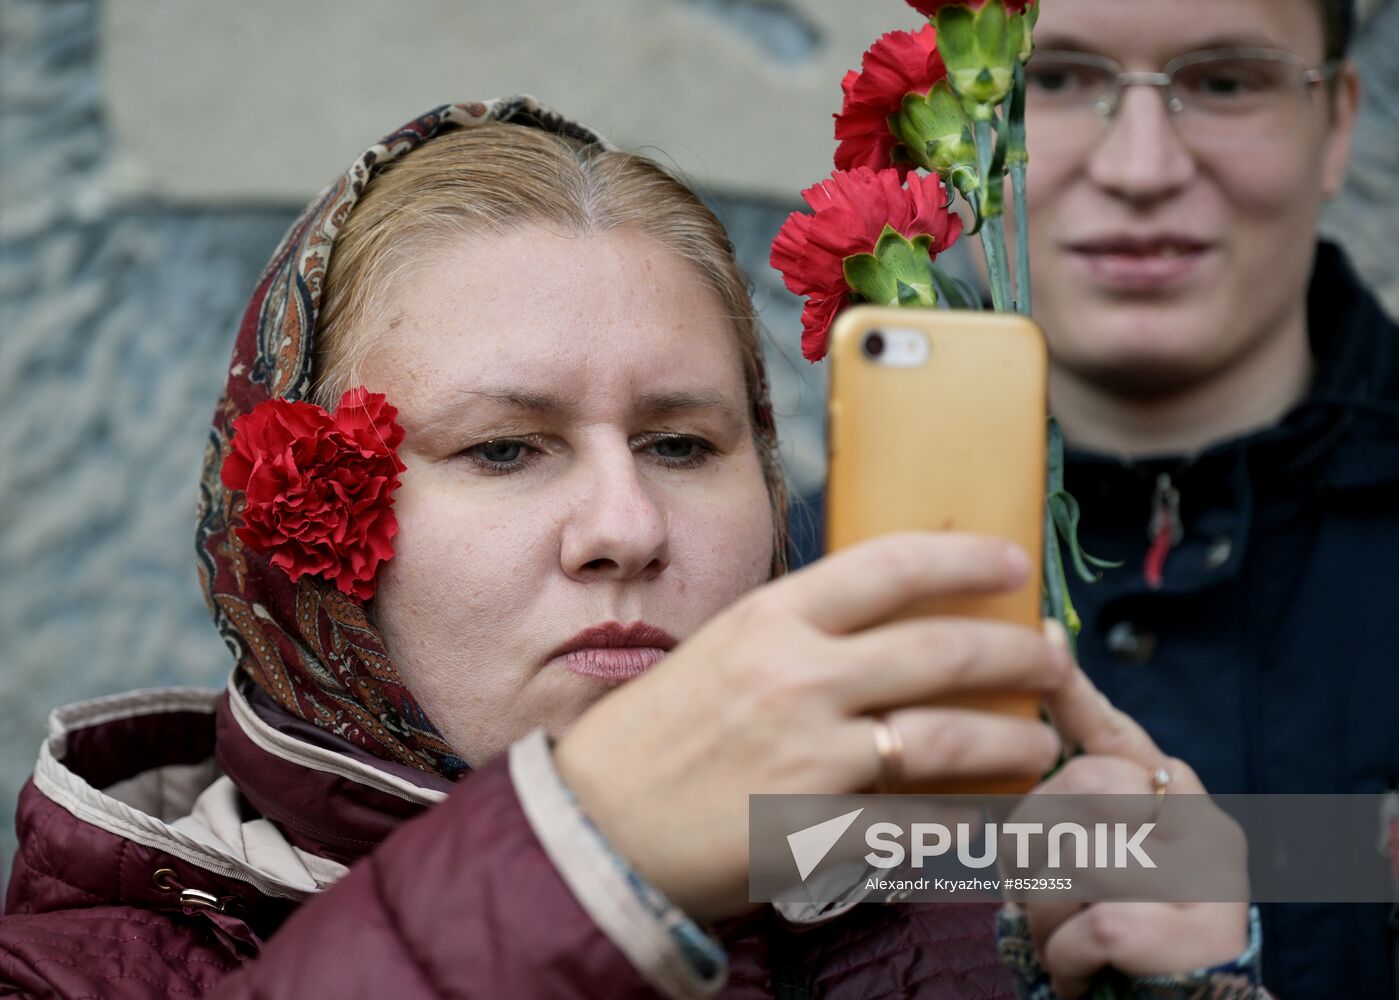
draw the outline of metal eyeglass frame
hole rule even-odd
[[[1111,94],[1095,103],[1095,111],[1104,120],[1112,120],[1119,109],[1125,89],[1132,86],[1146,86],[1161,89],[1164,104],[1173,116],[1185,111],[1185,105],[1174,93],[1175,74],[1185,67],[1230,56],[1273,60],[1292,64],[1297,70],[1308,95],[1313,87],[1327,82],[1335,75],[1340,64],[1330,60],[1320,68],[1309,67],[1301,57],[1285,50],[1256,47],[1232,47],[1196,51],[1177,56],[1166,63],[1160,72],[1125,71],[1117,61],[1105,56],[1070,50],[1049,50],[1042,54],[1053,54],[1054,60],[1115,71]],[[1031,71],[1035,65],[1032,58],[1030,65]]]

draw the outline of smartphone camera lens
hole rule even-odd
[[[862,347],[864,354],[871,359],[876,359],[883,355],[886,345],[884,335],[877,331],[872,331],[865,336]]]

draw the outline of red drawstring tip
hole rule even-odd
[[[1163,583],[1165,563],[1173,542],[1172,524],[1163,523],[1150,544],[1145,557],[1143,574],[1146,584],[1153,589],[1159,589]]]

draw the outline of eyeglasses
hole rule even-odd
[[[1335,62],[1314,69],[1293,53],[1265,48],[1225,48],[1188,53],[1169,61],[1160,72],[1127,72],[1114,59],[1073,51],[1037,51],[1026,68],[1027,127],[1032,131],[1031,150],[1082,151],[1097,140],[1120,109],[1125,88],[1136,86],[1158,87],[1183,141],[1208,149],[1268,145],[1294,129],[1313,89],[1333,78],[1338,66]]]

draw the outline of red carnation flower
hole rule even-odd
[[[270,563],[284,570],[294,583],[304,574],[321,575],[345,594],[364,601],[373,597],[378,566],[393,555],[392,539],[398,530],[391,499],[405,468],[395,452],[405,435],[384,395],[357,388],[344,393],[333,415],[317,404],[269,399],[234,421],[232,448],[220,472],[225,488],[244,492],[246,499],[236,536],[252,550],[270,554]]]
[[[908,4],[922,14],[930,18],[935,17],[938,10],[944,7],[960,4],[970,7],[975,10],[982,6],[985,0],[907,0]],[[1009,15],[1023,14],[1037,0],[1003,0]]]
[[[946,70],[937,49],[936,29],[929,23],[917,32],[896,31],[885,34],[863,55],[861,71],[849,70],[842,82],[844,97],[842,109],[835,117],[835,138],[840,141],[834,160],[837,169],[849,170],[862,165],[878,171],[892,164],[904,177],[913,167],[912,163],[894,163],[892,154],[899,141],[889,127],[888,118],[900,112],[904,95],[911,93],[926,95],[936,83],[946,77]]]
[[[813,214],[791,213],[774,240],[770,264],[783,273],[785,284],[793,293],[808,296],[803,312],[802,354],[812,363],[826,356],[828,330],[837,313],[852,301],[843,268],[845,257],[871,252],[887,224],[909,239],[929,234],[938,254],[954,243],[963,228],[960,218],[946,209],[947,196],[940,180],[934,175],[909,174],[905,188],[896,170],[874,171],[865,166],[838,172],[802,193]]]

